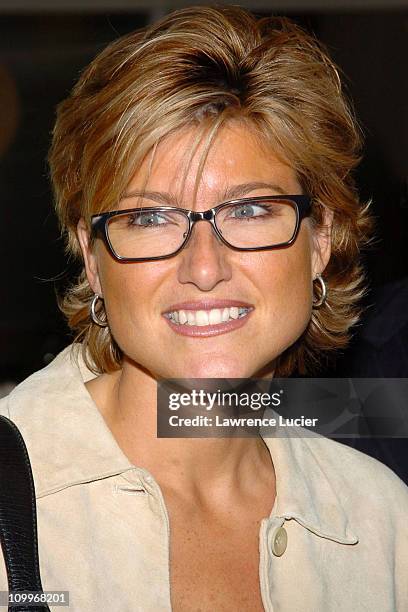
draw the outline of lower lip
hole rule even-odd
[[[231,332],[244,326],[250,317],[252,310],[250,310],[246,316],[237,318],[224,323],[202,326],[196,326],[185,324],[175,324],[169,319],[165,317],[164,318],[172,330],[181,335],[193,337],[211,337]]]

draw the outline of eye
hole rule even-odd
[[[144,212],[140,212],[129,215],[129,220],[128,224],[131,226],[152,227],[156,227],[165,224],[169,221],[163,213],[152,211],[148,211]]]
[[[247,219],[255,217],[260,217],[268,214],[270,207],[266,205],[250,203],[247,203],[234,206],[231,212],[232,218],[241,219]]]

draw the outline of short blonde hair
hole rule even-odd
[[[329,295],[322,307],[313,311],[311,319],[301,338],[279,358],[276,375],[285,376],[293,372],[311,373],[331,351],[347,345],[350,328],[359,318],[358,302],[363,293],[363,272],[359,258],[360,247],[369,241],[370,222],[366,206],[361,205],[351,173],[359,161],[361,136],[350,105],[343,94],[338,70],[320,43],[286,18],[257,18],[240,7],[218,7],[193,7],[176,11],[154,24],[117,40],[100,53],[84,71],[69,97],[59,105],[49,158],[57,211],[70,254],[80,257],[76,228],[81,216],[89,223],[91,215],[115,207],[139,164],[158,142],[175,131],[188,126],[219,125],[230,119],[244,121],[276,151],[281,151],[295,170],[303,190],[313,198],[312,218],[317,225],[322,224],[324,207],[333,211],[332,254],[324,275]],[[90,318],[90,305],[93,295],[83,269],[76,284],[70,287],[61,301],[61,307],[83,347],[87,365],[99,374],[120,368],[122,354],[108,328],[97,327]]]

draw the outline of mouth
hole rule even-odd
[[[254,309],[251,305],[234,301],[215,302],[199,303],[185,303],[178,305],[174,305],[170,310],[166,311],[163,315],[170,327],[177,333],[182,335],[203,337],[223,334],[240,328],[245,325],[251,313]]]

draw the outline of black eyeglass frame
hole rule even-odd
[[[234,250],[241,251],[258,251],[273,250],[288,247],[296,240],[300,227],[301,221],[311,213],[312,197],[305,195],[275,195],[273,196],[260,196],[231,200],[220,204],[213,208],[200,212],[171,206],[143,207],[111,211],[91,216],[91,237],[100,236],[114,259],[123,263],[142,262],[166,259],[176,256],[186,245],[190,238],[195,223],[199,221],[210,221],[216,235],[225,245]],[[182,213],[187,217],[189,224],[185,239],[177,250],[170,254],[160,256],[140,258],[130,258],[117,255],[110,241],[108,231],[108,223],[111,218],[119,215],[140,212],[158,212],[173,211]],[[260,247],[237,247],[230,244],[223,236],[216,223],[216,215],[222,209],[231,205],[259,202],[269,202],[284,200],[291,201],[295,205],[296,215],[296,224],[292,237],[287,241],[275,245]]]

